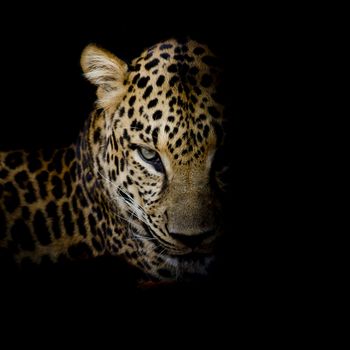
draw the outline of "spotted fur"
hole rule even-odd
[[[182,278],[189,274],[205,274],[214,258],[214,247],[221,230],[219,188],[215,173],[214,159],[222,141],[222,107],[217,101],[217,60],[207,47],[191,40],[178,40],[172,39],[150,47],[128,65],[107,51],[91,44],[82,53],[81,64],[86,78],[98,87],[96,106],[75,144],[63,149],[29,153],[18,151],[0,153],[0,256],[13,256],[18,265],[88,258],[107,254],[119,256],[151,276],[162,279]]]

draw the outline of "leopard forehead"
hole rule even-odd
[[[151,145],[158,150],[165,151],[177,162],[185,163],[192,159],[200,159],[206,156],[210,149],[215,148],[217,143],[221,136],[222,112],[222,107],[217,101],[216,93],[219,71],[216,58],[206,46],[191,40],[180,42],[176,40],[170,40],[158,44],[146,50],[130,64],[128,79],[124,82],[127,86],[127,92],[117,111],[118,117],[125,117],[124,125],[129,126],[128,130],[137,142]]]

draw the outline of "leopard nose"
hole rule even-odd
[[[203,241],[211,236],[213,236],[215,231],[213,230],[209,230],[211,231],[200,232],[202,233],[188,235],[188,234],[179,233],[171,232],[169,233],[171,237],[185,245],[191,248],[194,248],[199,246]]]

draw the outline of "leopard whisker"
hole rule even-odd
[[[115,195],[116,193],[115,199],[120,199],[130,207],[133,209],[135,216],[141,220],[143,222],[148,225],[147,218],[144,208],[135,202],[134,200],[127,191],[123,190],[120,186],[118,186],[111,181],[110,179],[105,176],[100,172],[98,172],[102,179],[109,183],[114,187],[116,188]],[[124,194],[128,199],[126,199],[122,196],[117,194],[120,192]]]

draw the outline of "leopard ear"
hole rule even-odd
[[[85,77],[92,83],[98,87],[97,92],[97,102],[99,106],[105,109],[115,109],[126,91],[124,84],[124,80],[126,79],[128,69],[127,64],[105,49],[100,48],[93,44],[90,44],[83,50],[80,63]]]

